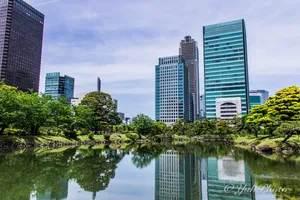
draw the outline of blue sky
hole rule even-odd
[[[75,78],[75,94],[81,94],[96,90],[96,79],[98,75],[101,79],[103,91],[109,93],[115,98],[119,100],[119,111],[125,112],[127,116],[133,116],[139,113],[144,113],[154,118],[154,67],[158,61],[158,57],[177,55],[180,41],[185,35],[190,35],[198,41],[200,55],[202,55],[202,26],[206,25],[245,18],[247,30],[250,89],[267,89],[272,95],[279,89],[293,85],[299,85],[300,79],[300,39],[300,17],[299,10],[300,0],[288,0],[284,1],[272,0],[228,0],[224,1],[216,0],[187,0],[183,1],[175,0],[82,0],[24,0],[45,14],[45,26],[40,91],[44,93],[44,81],[45,73],[58,71]],[[201,56],[200,61],[200,73],[201,95],[203,92],[203,60]]]

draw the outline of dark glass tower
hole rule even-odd
[[[40,75],[42,48],[44,21],[44,15],[22,0],[1,0],[0,3],[0,73],[0,79],[5,79],[5,83],[8,85],[17,87],[21,90],[26,91],[30,88],[38,92]]]
[[[97,78],[97,91],[100,92],[101,90],[101,80],[98,76]]]
[[[179,54],[184,58],[186,67],[188,68],[189,74],[189,78],[190,98],[190,115],[191,121],[194,121],[200,114],[199,87],[199,60],[198,45],[196,41],[189,36],[185,36],[184,40],[181,41],[180,45]]]

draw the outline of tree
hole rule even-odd
[[[3,134],[5,129],[7,128],[14,123],[16,123],[21,120],[25,118],[21,110],[22,101],[21,98],[22,92],[18,92],[16,88],[4,85],[3,82],[0,82],[0,134]]]
[[[173,130],[175,133],[176,134],[181,135],[185,135],[185,133],[187,130],[187,123],[186,121],[182,119],[178,119],[173,125]]]
[[[35,135],[39,133],[39,131],[40,127],[45,125],[47,124],[47,120],[51,117],[51,111],[49,108],[49,102],[53,101],[53,99],[51,96],[42,94],[40,97],[38,93],[26,94],[28,93],[24,93],[21,95],[22,99],[22,104],[21,109],[25,116],[25,120],[19,123],[21,127]]]
[[[276,130],[275,133],[280,134],[286,135],[286,136],[282,142],[283,143],[287,141],[291,136],[292,138],[292,136],[297,134],[298,136],[300,133],[300,122],[298,121],[288,121],[290,122],[285,122],[280,125]]]
[[[281,123],[287,121],[296,121],[300,119],[300,88],[295,86],[290,87],[286,88],[279,91],[273,96],[268,99],[265,104],[256,106],[253,107],[251,113],[247,117],[246,121],[250,127],[256,127],[255,134],[257,137],[257,131],[263,131],[268,133],[272,135],[272,134]]]
[[[167,130],[167,126],[164,122],[160,121],[156,122],[154,122],[153,127],[153,134],[158,135],[165,134]]]
[[[94,112],[94,124],[93,122],[94,128],[95,133],[99,130],[101,122],[105,122],[112,125],[116,125],[121,123],[121,119],[119,118],[117,113],[116,110],[117,108],[109,94],[102,92],[89,92],[83,99],[80,104],[83,105],[90,105]]]
[[[217,122],[215,133],[216,133],[221,136],[224,136],[231,133],[231,131],[229,125],[229,121],[225,120],[221,120]]]
[[[140,140],[142,135],[147,135],[151,134],[151,133],[153,129],[153,121],[150,117],[143,114],[140,114],[138,115],[132,119],[132,124],[136,127]]]

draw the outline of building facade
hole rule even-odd
[[[252,110],[252,107],[255,105],[265,104],[267,100],[269,97],[269,92],[265,90],[251,90],[250,93],[250,110]]]
[[[114,99],[113,98],[113,102],[116,106],[116,112],[118,109],[118,100]]]
[[[216,98],[232,98],[237,97],[241,98],[242,106],[242,115],[248,114],[249,110],[249,87],[248,70],[247,47],[245,20],[237,20],[235,21],[206,26],[203,27],[204,55],[205,91],[205,98],[206,118],[216,118]]]
[[[122,123],[125,119],[125,113],[119,112],[118,113],[119,118],[122,120]]]
[[[216,118],[224,120],[234,119],[232,118],[236,117],[241,117],[242,115],[242,104],[241,99],[240,97],[236,97],[234,98],[217,98],[216,101]]]
[[[47,73],[46,75],[45,90],[45,94],[51,95],[51,96],[55,98],[64,97],[68,99],[69,103],[71,103],[71,101],[74,97],[74,87],[75,79],[69,76],[60,76],[60,73],[58,72],[54,72],[56,73]]]
[[[44,15],[22,0],[1,0],[0,5],[0,79],[5,79],[6,85],[14,86],[23,91],[28,91],[28,89],[32,89],[37,92],[39,89],[40,74],[42,50],[44,23]]]
[[[200,98],[199,91],[200,87],[199,86],[199,56],[198,45],[196,41],[189,36],[185,36],[183,41],[181,39],[179,53],[183,58],[185,61],[185,65],[188,69],[189,73],[189,78],[190,98],[191,96],[190,105],[190,115],[191,121],[197,120],[196,119],[199,115],[200,117],[200,105],[199,96]]]
[[[205,94],[204,94],[200,96],[200,114],[201,118],[204,118],[205,116]]]
[[[156,80],[155,84],[156,92],[155,90],[156,106],[155,114],[156,116],[156,120],[164,122],[167,124],[171,124],[175,123],[177,119],[182,119],[190,121],[190,110],[189,112],[190,104],[190,100],[188,78],[188,70],[185,66],[184,60],[182,56],[173,56],[169,57],[159,58],[159,65],[156,66]]]

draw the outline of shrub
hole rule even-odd
[[[93,133],[89,133],[88,136],[88,137],[90,140],[94,140],[94,134]]]
[[[104,134],[104,138],[105,140],[109,140],[110,138],[110,134],[106,134],[108,133]]]
[[[132,140],[133,141],[135,141],[139,139],[139,138],[138,134],[132,133],[128,133],[127,132],[126,137]]]
[[[81,130],[81,134],[84,135],[90,135],[90,133],[91,135],[90,130],[84,129],[85,130]]]
[[[5,128],[4,135],[25,135],[26,133],[24,130],[11,128],[7,128],[6,130]]]

